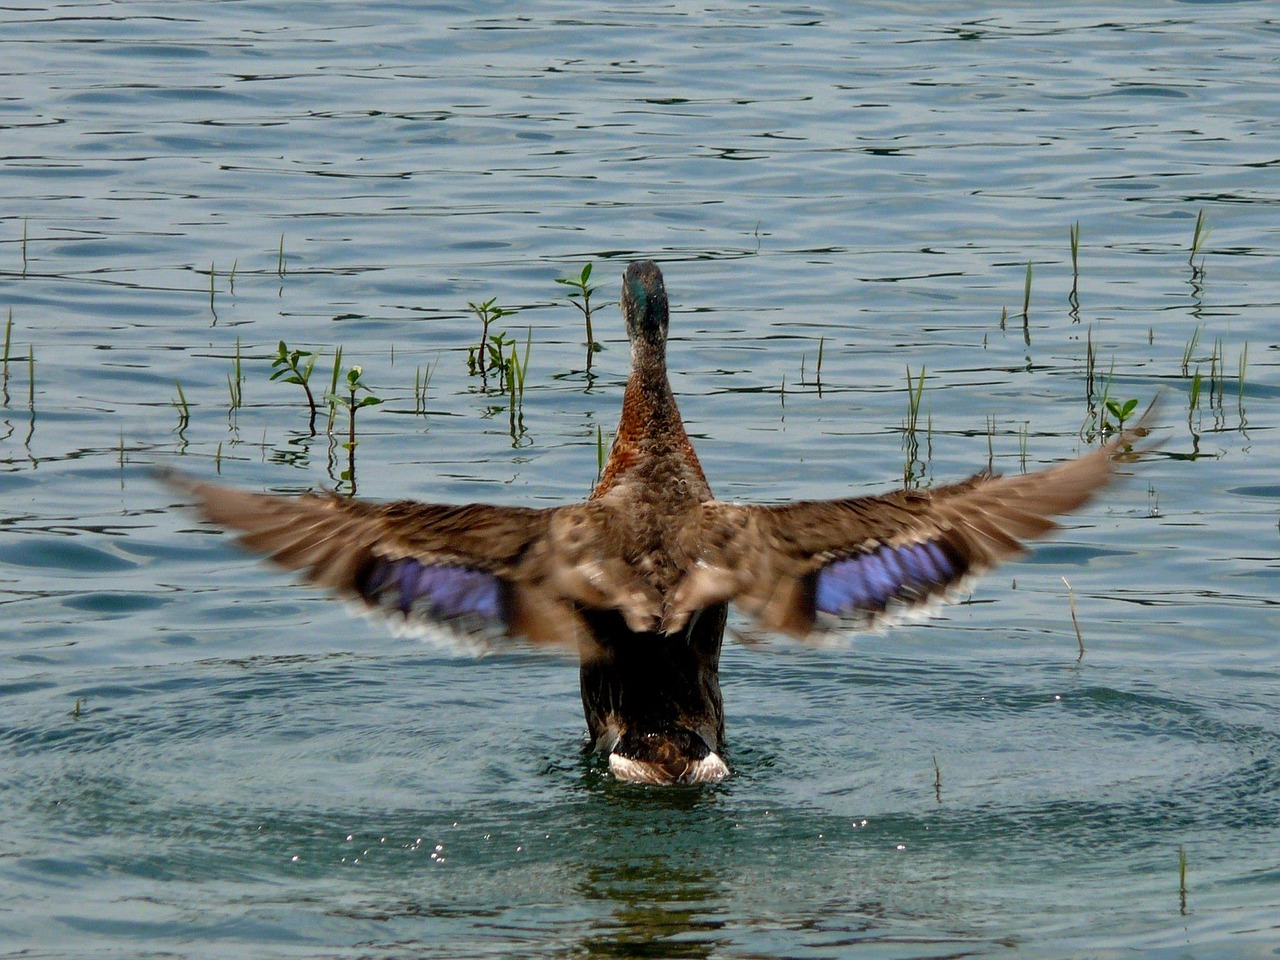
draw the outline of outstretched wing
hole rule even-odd
[[[765,628],[802,638],[836,617],[855,628],[869,628],[926,607],[959,591],[967,580],[1024,551],[1024,541],[1042,536],[1057,527],[1053,517],[1079,508],[1112,479],[1116,456],[1148,431],[1141,427],[1080,458],[1037,472],[1015,476],[979,474],[963,482],[926,490],[902,490],[882,496],[770,506],[748,506],[714,502],[703,505],[699,521],[686,531],[682,549],[695,560],[669,603],[664,629],[675,630],[706,605],[730,600]]]
[[[405,501],[377,504],[326,493],[284,496],[253,493],[168,471],[161,478],[191,497],[205,518],[236,533],[242,543],[288,569],[301,571],[308,580],[406,627],[444,626],[481,642],[504,636],[577,647],[587,654],[590,638],[577,609],[619,609],[633,630],[654,630],[662,608],[656,595],[611,550],[617,539],[608,534],[614,520],[607,505],[591,503],[543,510],[485,505],[440,505]]]

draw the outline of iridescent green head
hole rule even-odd
[[[621,297],[621,306],[630,340],[634,343],[643,342],[657,346],[665,344],[668,328],[668,302],[662,275],[657,265],[650,260],[629,264],[624,274]]]

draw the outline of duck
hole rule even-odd
[[[806,641],[840,632],[877,629],[964,594],[972,580],[1058,527],[1055,517],[1081,508],[1114,478],[1117,464],[1149,430],[1147,418],[1081,457],[1030,473],[1003,476],[986,470],[956,483],[863,496],[772,504],[742,504],[716,499],[690,440],[668,378],[666,360],[670,308],[662,271],[652,260],[627,265],[619,298],[632,360],[617,431],[599,479],[586,501],[549,507],[368,501],[330,491],[290,496],[247,491],[170,469],[162,475],[208,521],[235,533],[247,548],[398,627],[445,631],[488,648],[516,640],[568,649],[577,655],[588,748],[604,756],[614,778],[655,785],[715,783],[729,775],[719,665],[730,605],[764,631]]]

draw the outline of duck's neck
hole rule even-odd
[[[711,494],[705,476],[685,430],[681,416],[666,374],[664,345],[639,341],[632,344],[632,371],[625,390],[623,406],[615,438],[603,474],[592,495],[593,499],[603,496],[625,478],[633,476],[650,486],[660,483],[678,485],[696,500],[710,499]]]

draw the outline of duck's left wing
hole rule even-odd
[[[205,518],[236,533],[242,543],[288,569],[300,571],[308,580],[401,626],[444,626],[453,633],[484,642],[504,635],[583,649],[589,642],[578,608],[617,608],[636,629],[652,629],[661,610],[656,597],[609,548],[617,539],[608,534],[613,521],[608,506],[593,504],[541,509],[474,504],[451,505],[410,502],[372,503],[325,492],[288,496],[255,493],[195,479],[176,471],[166,471],[161,478],[190,496]]]
[[[1024,542],[1057,528],[1053,517],[1079,508],[1113,477],[1115,457],[1140,434],[1129,432],[1081,458],[1037,472],[1013,476],[979,474],[963,482],[924,490],[901,490],[881,496],[769,506],[737,505],[713,501],[703,505],[698,521],[685,530],[682,546],[687,572],[668,606],[665,623],[668,631],[680,628],[697,611],[711,603],[731,601],[766,629],[802,637],[839,619],[852,628],[868,628],[924,608],[961,590],[967,580],[1024,551]]]

